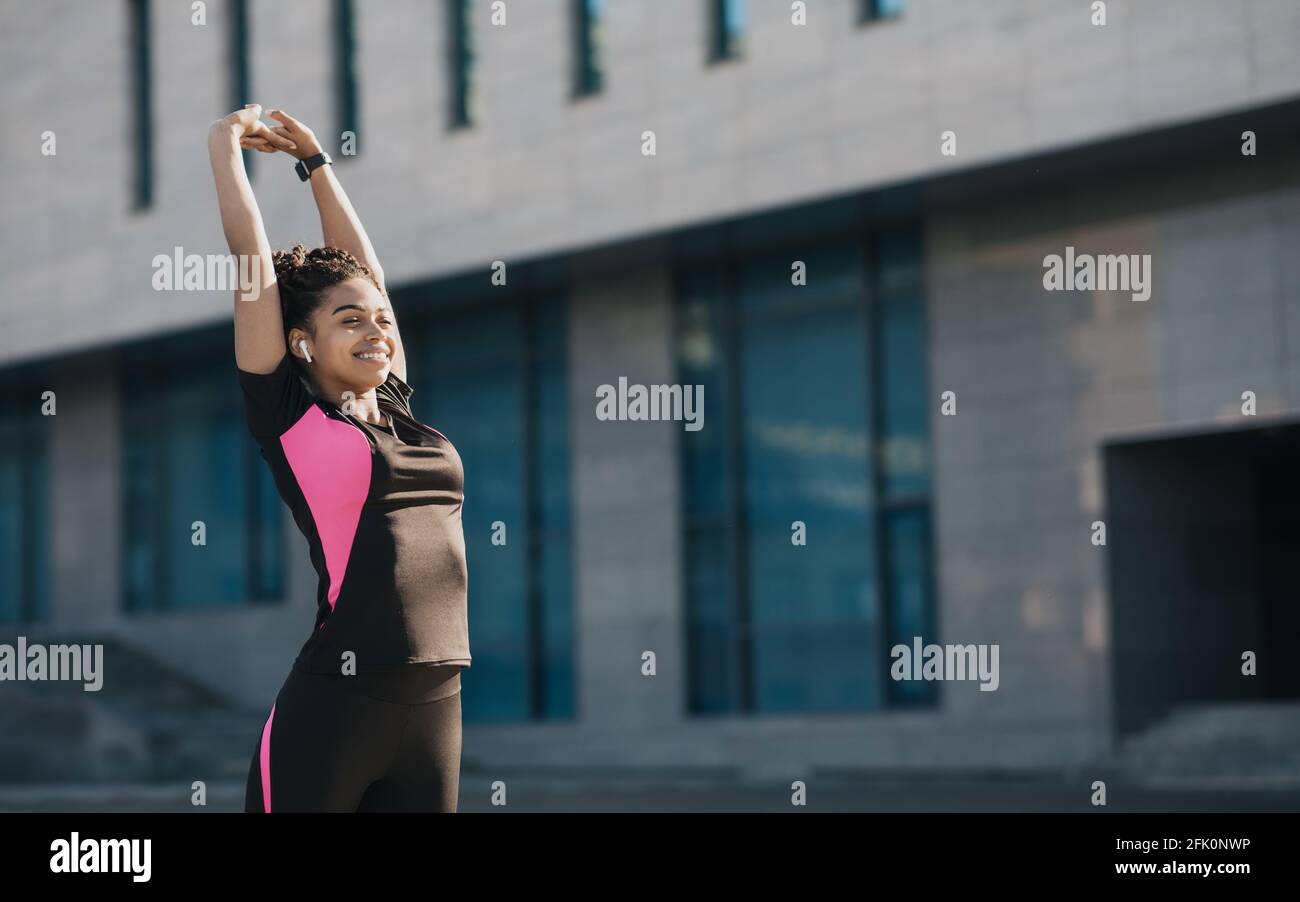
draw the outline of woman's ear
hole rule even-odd
[[[310,345],[308,337],[305,332],[299,329],[292,329],[288,336],[288,342],[290,353],[308,363],[311,363]]]

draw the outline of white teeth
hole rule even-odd
[[[368,352],[354,355],[362,359],[387,359],[388,357],[387,353],[381,352]]]

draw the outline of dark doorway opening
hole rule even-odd
[[[1294,644],[1300,635],[1300,422],[1226,432],[1112,443],[1104,447],[1114,723],[1117,740],[1148,726],[1175,706],[1209,702],[1300,699],[1300,669],[1295,666]],[[1243,676],[1243,652],[1256,654],[1256,676]]]

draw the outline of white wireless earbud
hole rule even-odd
[[[299,341],[298,345],[302,350],[305,356],[307,363],[311,363],[312,359],[308,350],[306,341],[303,339]]]

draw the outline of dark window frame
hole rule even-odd
[[[592,10],[593,0],[571,0],[573,6],[572,19],[574,31],[574,83],[572,95],[574,99],[595,95],[604,92],[603,42],[601,34],[603,10]]]
[[[154,205],[154,148],[152,100],[152,33],[150,0],[128,0],[130,46],[131,124],[133,137],[132,170],[132,212],[143,212]]]
[[[359,95],[356,52],[356,33],[357,21],[353,0],[333,0],[332,11],[335,92],[336,146],[337,156],[345,158],[342,152],[343,133],[352,132],[354,136],[352,148],[354,153],[345,156],[359,156],[362,148],[359,120]]]
[[[249,0],[228,0],[227,37],[228,41],[230,105],[228,110],[223,111],[218,115],[223,115],[231,110],[238,110],[251,101],[251,73]],[[256,168],[254,162],[257,151],[244,149],[242,153],[246,172],[251,180],[255,174]]]
[[[450,91],[449,102],[449,131],[471,128],[478,122],[478,112],[474,72],[475,58],[471,17],[472,0],[446,0],[447,53],[445,57],[451,69],[448,83]]]
[[[711,65],[731,60],[739,59],[744,56],[746,46],[744,30],[729,31],[727,25],[728,9],[731,4],[739,4],[743,14],[743,0],[711,0],[709,7],[709,53],[707,62]]]

